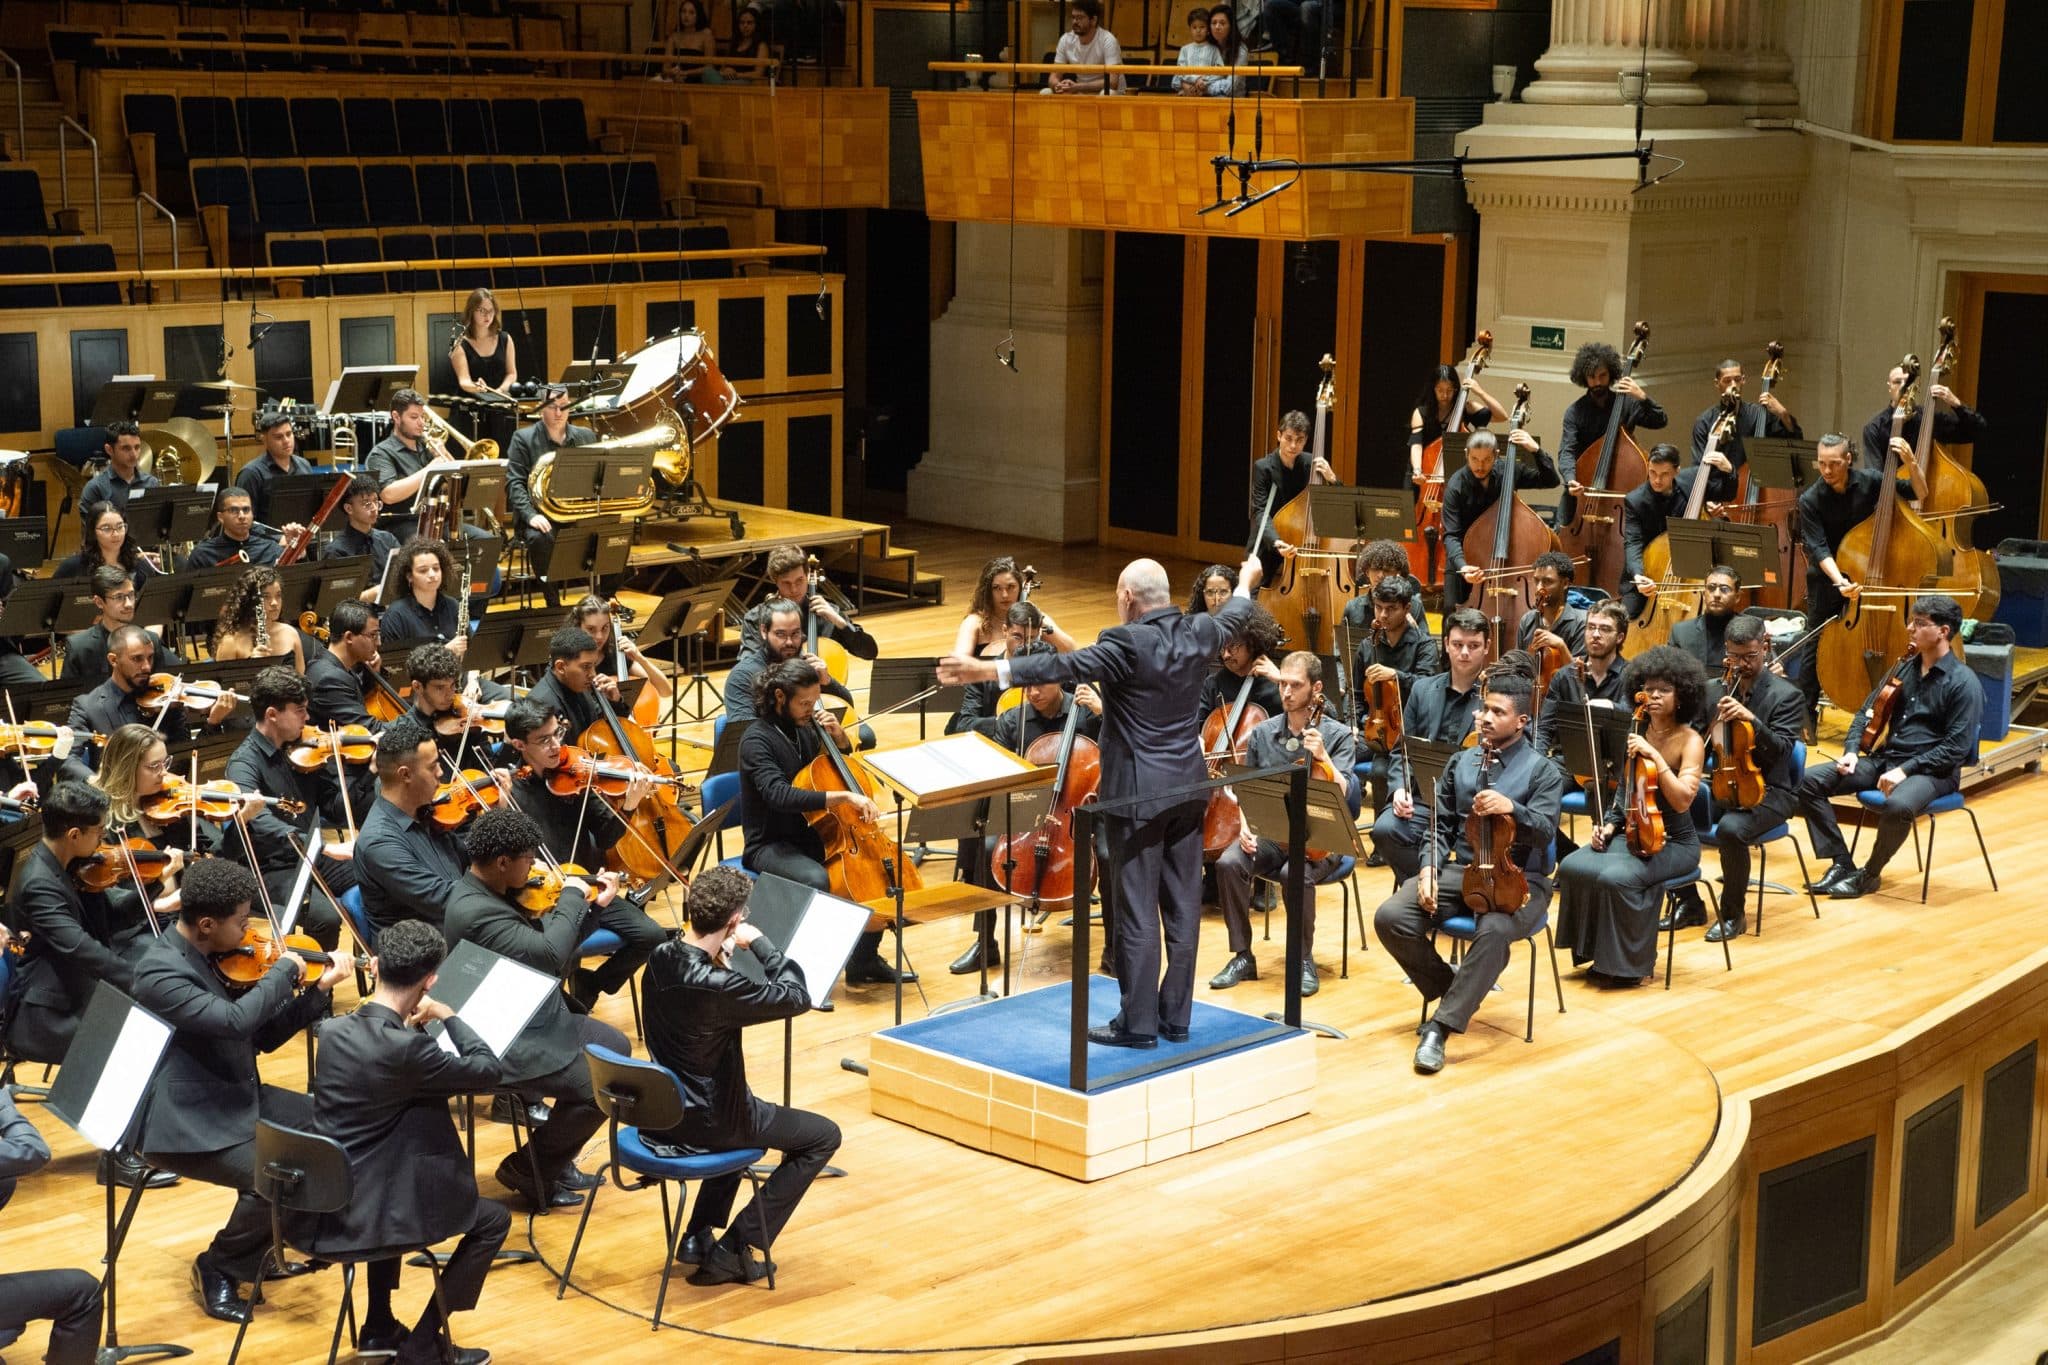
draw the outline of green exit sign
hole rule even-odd
[[[1530,345],[1532,349],[1557,351],[1562,352],[1565,348],[1565,331],[1564,327],[1532,326],[1531,330]]]

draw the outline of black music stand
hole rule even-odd
[[[66,635],[85,629],[99,618],[99,610],[94,599],[89,578],[63,580],[59,581],[67,590],[59,605],[53,625],[56,634]]]
[[[629,499],[638,502],[650,497],[654,487],[653,444],[637,449],[592,451],[585,447],[563,447],[556,451],[550,479],[550,499],[566,503]]]
[[[1309,524],[1314,530],[1318,550],[1333,553],[1349,552],[1372,540],[1383,539],[1412,544],[1417,536],[1413,489],[1392,489],[1323,484],[1307,488]]]
[[[4,611],[0,611],[0,636],[11,638],[51,636],[56,633],[58,619],[72,595],[83,584],[87,585],[89,598],[89,579],[75,577],[61,580],[18,579],[16,589],[5,599]]]
[[[562,524],[557,527],[550,553],[539,568],[540,576],[549,583],[589,580],[594,585],[602,578],[613,578],[625,572],[633,543],[634,527],[613,516]]]
[[[154,576],[139,587],[135,620],[165,623],[185,647],[180,651],[190,658],[193,633],[209,631],[246,565],[235,563]]]
[[[458,571],[467,574],[469,596],[478,597],[490,594],[492,580],[498,569],[506,545],[503,538],[458,536],[449,542],[450,553],[456,560]],[[394,565],[400,557],[394,552],[388,559]]]
[[[869,715],[898,708],[911,709],[911,698],[929,692],[914,704],[919,721],[919,740],[927,738],[927,716],[935,712],[950,714],[958,711],[964,697],[964,685],[940,685],[937,674],[938,659],[934,657],[905,657],[901,658],[877,658],[870,663]]]
[[[540,608],[510,612],[487,613],[479,619],[465,649],[464,670],[492,671],[547,661],[546,637],[560,625],[560,614],[554,609]],[[537,632],[540,638],[538,659],[533,657],[531,642]]]
[[[348,473],[329,470],[316,473],[279,475],[268,484],[268,502],[267,523],[279,527],[295,523],[303,525],[308,523],[331,492],[337,479],[346,482],[352,477]],[[339,529],[346,524],[346,514],[340,501],[317,529]]]
[[[495,628],[501,620],[516,638],[509,661],[512,667],[548,669],[550,662],[549,639],[562,624],[559,609],[543,607],[508,613],[489,614],[483,620]]]
[[[710,689],[702,670],[701,647],[703,634],[716,618],[732,585],[728,582],[682,589],[666,594],[637,626],[636,639],[644,655],[666,643],[672,668],[666,723],[669,733],[669,757],[674,762],[683,689]],[[688,639],[692,665],[687,682],[679,683],[676,678],[685,671],[677,641]],[[701,712],[690,717],[701,722],[710,712]]]
[[[1702,583],[1716,564],[1736,569],[1740,586],[1746,590],[1779,586],[1783,549],[1778,526],[1713,519],[1689,520],[1680,518],[1666,523],[1673,576]]]
[[[1232,785],[1248,829],[1287,830],[1287,837],[1273,839],[1287,848],[1288,858],[1284,875],[1292,894],[1282,898],[1302,905],[1317,889],[1308,881],[1306,850],[1310,847],[1348,851],[1362,863],[1363,857],[1344,785],[1310,775],[1305,764],[1280,773],[1225,763],[1226,775],[1247,774]],[[1301,1018],[1300,970],[1308,956],[1299,918],[1291,909],[1286,915],[1285,1009],[1264,1017],[1342,1041],[1348,1036],[1332,1027]]]
[[[139,544],[164,546],[194,542],[206,537],[213,522],[215,495],[210,486],[162,485],[133,493],[123,510],[133,536]]]
[[[117,421],[138,421],[149,390],[153,388],[167,388],[174,404],[178,384],[164,384],[152,378],[120,378],[104,383],[95,399],[86,425],[104,428]]]
[[[1580,773],[1590,774],[1597,788],[1609,793],[1617,786],[1631,728],[1632,714],[1623,708],[1594,706],[1591,711],[1594,729],[1588,730],[1584,714],[1579,707],[1560,703],[1556,706],[1554,735],[1559,755],[1574,778]]]
[[[67,725],[72,702],[89,689],[76,682],[52,681],[34,685],[11,687],[8,691],[16,723],[42,722]]]
[[[1802,490],[1818,479],[1815,444],[1808,439],[1748,437],[1742,442],[1751,482],[1769,488]]]
[[[414,387],[419,370],[416,365],[345,367],[337,381],[332,400],[326,410],[332,413],[386,413],[390,410],[392,396],[401,389]]]
[[[729,720],[721,732],[706,770],[706,778],[726,773],[738,773],[738,751],[741,739],[754,721],[749,719]]]
[[[45,1105],[97,1149],[110,1167],[115,1155],[133,1152],[133,1131],[137,1115],[175,1030],[104,981],[90,999]],[[119,1340],[117,1266],[147,1181],[132,1186],[117,1217],[116,1179],[106,1180],[105,1209],[104,1343],[95,1360],[104,1365],[132,1358],[191,1356],[191,1348],[169,1343],[122,1345]]]
[[[42,516],[30,516],[0,519],[0,551],[18,568],[26,569],[41,565],[49,556],[49,536],[47,522]]]
[[[1417,812],[1427,822],[1427,810],[1433,805],[1438,786],[1445,772],[1464,747],[1458,744],[1425,740],[1418,737],[1410,737],[1403,740],[1410,777],[1409,790],[1412,799],[1421,794],[1417,802]]]

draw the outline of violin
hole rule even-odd
[[[160,849],[142,837],[131,837],[124,842],[103,844],[96,851],[77,860],[71,868],[74,879],[87,891],[104,892],[128,879],[131,864],[143,884],[159,884],[168,872],[174,854]]]
[[[1061,734],[1040,734],[1026,749],[1023,758],[1039,767],[1055,768],[1052,802],[1036,828],[1003,842],[992,860],[995,882],[1013,895],[1029,895],[1038,907],[1069,905],[1075,897],[1073,811],[1078,806],[1094,800],[1099,790],[1101,762],[1096,742],[1077,732],[1082,706],[1073,703]]]
[[[309,610],[300,615],[298,619],[298,628],[304,633],[324,643],[330,642],[330,634],[328,628],[320,623],[317,612]]]
[[[682,778],[658,776],[634,764],[605,763],[576,746],[563,746],[559,752],[559,763],[546,775],[549,791],[558,796],[579,796],[588,788],[594,788],[599,795],[616,799],[625,795],[631,783],[637,779],[645,780],[658,787],[681,788]],[[530,766],[519,769],[520,775],[531,775]]]
[[[1751,809],[1760,804],[1765,795],[1764,775],[1755,753],[1756,731],[1754,722],[1737,718],[1731,721],[1717,721],[1710,730],[1715,752],[1715,770],[1710,784],[1714,800],[1720,808]],[[1734,664],[1725,666],[1723,681],[1724,695],[1737,699],[1738,671]]]
[[[463,769],[455,780],[441,784],[429,804],[429,816],[438,828],[449,831],[462,830],[477,814],[486,809],[494,809],[502,805],[505,795],[488,774],[474,769]]]
[[[588,871],[576,863],[563,863],[550,866],[536,863],[530,872],[526,883],[513,894],[512,899],[521,909],[536,917],[543,916],[556,908],[568,877],[589,877]]]
[[[274,797],[240,789],[232,781],[224,779],[196,784],[172,774],[165,774],[161,791],[146,799],[140,810],[145,817],[161,825],[195,817],[213,823],[223,823],[231,819],[243,804],[252,801],[272,806],[282,812],[295,816],[303,814],[306,808],[303,802],[293,798]]]
[[[1322,756],[1310,758],[1310,774],[1334,782],[1342,789],[1346,787],[1345,780],[1336,770],[1326,751]],[[1312,702],[1305,726],[1305,732],[1318,730],[1325,713],[1326,697],[1319,693]],[[1304,848],[1304,857],[1310,861],[1319,861],[1328,856],[1328,851],[1314,848]]]
[[[1890,726],[1909,668],[1917,658],[1917,652],[1909,650],[1894,666],[1870,698],[1866,722],[1858,738],[1858,752],[1866,756],[1877,750]]]
[[[377,737],[363,725],[349,725],[332,732],[308,724],[302,731],[302,743],[287,750],[287,759],[298,771],[312,773],[332,764],[338,751],[343,764],[366,765],[374,759]]]
[[[1624,772],[1626,838],[1628,849],[1638,857],[1649,858],[1663,849],[1666,838],[1662,812],[1655,796],[1659,780],[1656,761],[1644,756],[1630,755]],[[1636,733],[1646,735],[1648,726],[1648,693],[1637,693],[1634,715]]]
[[[1546,696],[1552,679],[1559,671],[1575,662],[1567,647],[1560,642],[1535,647],[1532,651],[1537,665],[1537,674],[1532,692],[1531,718],[1539,712],[1542,699]]]
[[[1475,810],[1466,816],[1465,837],[1473,852],[1473,861],[1465,867],[1461,890],[1461,903],[1476,913],[1513,913],[1527,904],[1528,888],[1525,872],[1511,857],[1515,836],[1515,821],[1511,814],[1482,815]],[[1492,770],[1503,764],[1497,745],[1481,743],[1476,794],[1489,790]]]
[[[1249,732],[1270,718],[1263,708],[1248,701],[1255,677],[1248,673],[1242,680],[1236,697],[1228,707],[1219,705],[1206,717],[1202,729],[1202,748],[1211,778],[1221,775],[1220,762],[1227,757],[1233,763],[1243,763]],[[1227,788],[1216,788],[1211,794],[1205,811],[1203,839],[1205,860],[1213,862],[1241,839],[1242,819],[1238,803]]]
[[[236,948],[213,954],[212,959],[217,976],[233,991],[245,991],[257,985],[286,951],[294,953],[310,964],[357,966],[364,965],[351,955],[327,953],[312,937],[295,932],[280,937],[270,919],[252,916],[247,922],[242,943]]]
[[[894,898],[899,888],[916,891],[924,886],[918,867],[904,858],[894,839],[883,830],[878,819],[860,817],[837,805],[807,813],[807,819],[817,828],[825,846],[825,863],[831,894],[863,904]],[[845,791],[873,797],[875,785],[858,759],[842,753],[824,728],[821,715],[814,713],[811,720],[823,750],[792,782],[798,788],[822,792]]]
[[[208,710],[224,697],[246,703],[247,695],[223,688],[217,683],[205,681],[186,681],[171,673],[156,673],[151,675],[144,691],[135,701],[142,710],[160,710],[174,703],[180,703],[188,710]]]
[[[1363,685],[1366,716],[1359,737],[1362,742],[1385,753],[1390,753],[1401,745],[1403,726],[1402,702],[1399,679],[1397,675],[1376,682],[1368,679]]]
[[[53,756],[61,727],[50,722],[27,722],[18,724],[0,724],[0,755],[17,755],[25,762],[41,761]],[[107,743],[107,736],[96,734],[74,734],[74,739],[84,739],[103,746]]]

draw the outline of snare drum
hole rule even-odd
[[[659,338],[623,359],[633,367],[621,391],[582,405],[571,414],[586,418],[603,433],[615,437],[626,436],[661,424],[663,409],[671,409],[687,423],[692,444],[710,439],[737,412],[742,400],[720,371],[712,350],[701,331],[692,329]]]

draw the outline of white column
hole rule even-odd
[[[1692,9],[1725,4],[1751,4],[1756,0],[1553,0],[1551,44],[1535,65],[1539,76],[1522,97],[1531,104],[1619,104],[1617,74],[1647,69],[1649,103],[1662,106],[1704,104],[1708,93],[1692,79],[1697,65],[1682,49],[1692,46],[1685,38]]]

